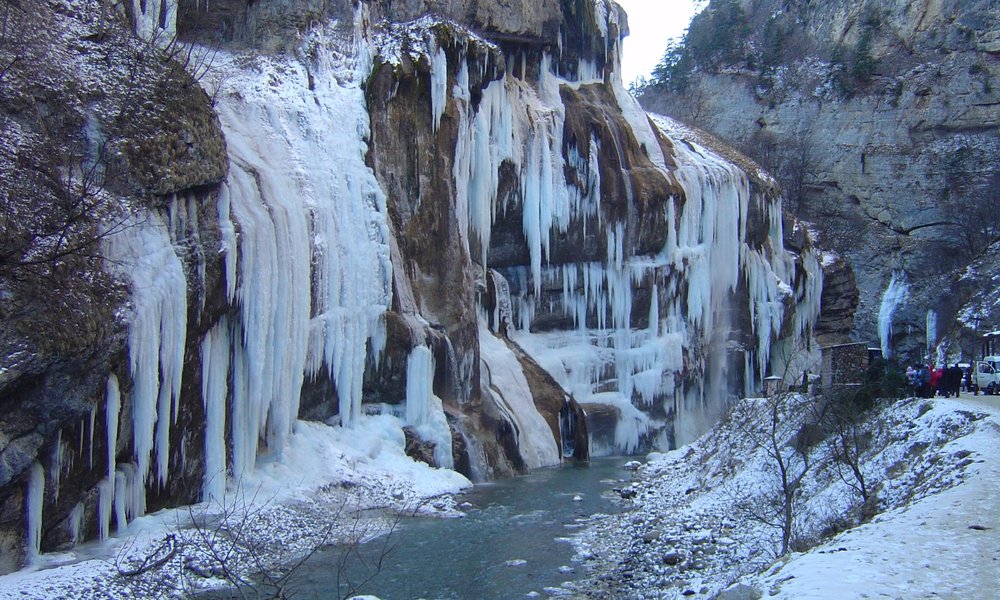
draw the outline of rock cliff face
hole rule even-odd
[[[750,154],[778,175],[791,200],[786,207],[813,226],[821,243],[843,255],[856,273],[861,295],[852,335],[860,340],[880,340],[886,354],[917,361],[927,353],[954,360],[979,355],[974,336],[998,327],[993,276],[1000,267],[986,257],[999,238],[996,155],[1000,147],[997,122],[1000,31],[995,1],[849,2],[717,1],[698,19],[728,28],[725,42],[706,36],[688,38],[697,48],[685,82],[646,89],[644,106],[705,128]]]
[[[616,70],[625,16],[614,3],[568,0],[557,2],[273,2],[152,2],[98,16],[84,11],[59,16],[71,43],[92,35],[95,55],[109,42],[97,29],[116,22],[135,55],[154,56],[171,79],[156,78],[139,103],[155,110],[157,93],[175,93],[157,115],[121,135],[122,153],[129,165],[108,215],[99,243],[111,296],[101,303],[110,325],[76,348],[39,349],[47,337],[5,325],[0,397],[8,409],[0,434],[0,530],[6,571],[24,556],[109,534],[149,510],[223,495],[265,456],[278,460],[300,417],[349,428],[372,412],[395,416],[418,457],[482,480],[594,454],[672,447],[699,434],[733,395],[756,389],[762,377],[803,361],[817,327],[836,332],[850,306],[818,320],[824,262],[804,227],[783,214],[773,181],[751,162],[705,136],[664,118],[649,119],[624,90]],[[108,123],[100,113],[93,126],[77,123],[73,134],[85,148]],[[219,52],[175,51],[174,32],[192,44],[223,44]]]

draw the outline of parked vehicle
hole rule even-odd
[[[1000,393],[1000,330],[986,334],[983,339],[981,360],[975,362],[973,366],[972,381],[974,390],[983,392],[990,395]]]
[[[972,378],[974,389],[978,391],[982,391],[987,394],[995,394],[1000,393],[1000,356],[986,356],[984,359],[975,363]]]

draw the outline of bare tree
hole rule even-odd
[[[172,102],[178,105],[208,69],[215,54],[160,36],[138,41],[120,18],[107,16],[104,1],[90,23],[84,15],[58,15],[51,3],[0,0],[0,320],[33,340],[44,352],[69,353],[90,349],[114,327],[113,312],[124,297],[124,287],[107,274],[100,248],[103,239],[121,230],[148,191],[137,182],[135,141],[152,138],[161,120],[155,118]],[[89,60],[95,70],[77,68]],[[68,32],[68,21],[78,28]]]
[[[793,393],[782,392],[761,399],[755,409],[763,412],[763,416],[745,416],[735,418],[734,423],[743,436],[751,442],[752,447],[762,452],[766,458],[765,471],[777,482],[771,493],[765,492],[759,495],[748,495],[737,501],[736,508],[747,517],[778,531],[779,555],[787,554],[794,540],[797,509],[799,505],[803,480],[813,467],[809,452],[817,441],[817,430],[808,423],[796,428],[792,424],[795,415],[814,415],[819,404],[816,398]]]
[[[118,577],[117,582],[138,596],[171,597],[187,594],[199,587],[198,582],[212,579],[225,582],[229,597],[286,599],[301,596],[304,586],[304,566],[320,552],[330,550],[324,564],[334,565],[330,578],[337,586],[339,596],[345,598],[358,594],[379,574],[396,546],[395,531],[403,516],[417,513],[423,502],[410,510],[373,518],[347,497],[316,512],[305,505],[292,509],[295,515],[310,515],[308,527],[300,527],[301,535],[294,543],[278,538],[282,527],[275,527],[275,514],[287,516],[287,511],[275,510],[274,499],[260,501],[256,493],[248,496],[241,491],[227,496],[225,502],[188,506],[188,521],[179,524],[158,543],[139,549],[134,539],[123,544],[114,561]]]

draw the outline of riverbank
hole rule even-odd
[[[870,595],[911,598],[992,596],[1000,579],[1000,493],[996,484],[1000,471],[1000,400],[987,399],[909,399],[879,404],[858,426],[858,466],[871,500],[866,504],[861,497],[859,481],[843,461],[834,460],[831,435],[806,443],[809,411],[780,410],[775,430],[790,475],[797,475],[809,463],[792,507],[791,552],[779,558],[781,542],[781,480],[774,453],[752,440],[769,440],[773,419],[766,399],[742,400],[727,419],[692,445],[667,454],[650,456],[626,495],[634,495],[634,511],[596,520],[577,542],[578,556],[593,572],[577,597],[591,598],[858,598]]]
[[[453,471],[432,468],[405,455],[401,423],[389,415],[363,417],[353,430],[300,421],[281,457],[260,461],[254,474],[239,485],[231,481],[224,500],[150,514],[136,520],[109,539],[81,545],[70,551],[41,555],[30,568],[0,577],[0,599],[123,599],[188,596],[212,590],[252,586],[261,570],[278,584],[292,584],[288,575],[298,560],[316,550],[334,544],[349,547],[389,532],[400,515],[460,516],[453,495],[472,487],[468,479]]]

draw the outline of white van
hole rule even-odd
[[[974,362],[972,377],[973,389],[992,395],[1000,393],[1000,356],[994,355],[992,356],[985,356],[982,360]]]

